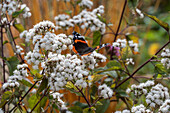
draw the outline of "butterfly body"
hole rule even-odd
[[[78,33],[74,31],[73,32],[73,37],[74,35],[73,40],[73,52],[81,56],[85,56],[90,54],[95,50],[99,49],[108,45],[109,44],[104,44],[97,46],[94,48],[89,47],[86,40],[85,40],[83,36],[82,36]]]

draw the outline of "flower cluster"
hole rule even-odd
[[[101,85],[100,84],[98,88],[100,92],[100,96],[101,96],[105,99],[112,97],[113,93],[112,89],[105,84]]]
[[[121,111],[117,111],[114,113],[130,113],[130,110],[124,109],[126,110]]]
[[[18,80],[22,80],[24,78],[22,77],[27,77],[28,76],[27,69],[28,65],[26,64],[19,65],[21,64],[17,65],[17,70],[14,71],[12,76],[9,76],[8,81],[7,82],[3,84],[2,88],[4,89],[8,88],[19,87],[20,84],[19,84]]]
[[[19,47],[21,46],[16,45],[16,52],[14,53],[22,55],[25,54],[21,51],[23,51],[23,48]]]
[[[39,67],[38,67],[40,63],[40,61],[43,61],[44,55],[40,54],[39,51],[33,50],[33,52],[29,51],[25,57],[24,58],[27,62],[29,64],[33,63],[35,65],[32,66],[34,70],[35,69],[39,69]]]
[[[114,113],[153,113],[150,109],[146,109],[146,108],[143,104],[139,104],[141,105],[134,106],[130,109],[132,110],[128,110],[126,109],[122,111],[117,111]]]
[[[83,56],[81,57],[83,61],[83,63],[85,63],[88,68],[93,69],[98,66],[98,62],[106,62],[106,60],[107,58],[103,55],[99,53],[98,53],[95,51],[89,55],[85,56]]]
[[[7,25],[8,23],[8,21],[6,17],[2,18],[0,23],[3,25]]]
[[[89,27],[91,31],[96,31],[100,30],[102,34],[105,32],[105,24],[98,19],[98,15],[99,17],[103,12],[104,14],[104,6],[99,6],[99,7],[93,10],[92,12],[84,10],[79,14],[75,16],[74,17],[69,19],[69,16],[67,15],[60,15],[55,17],[56,23],[56,30],[61,29],[67,29],[71,27],[75,27],[73,26],[78,25],[83,29],[86,28],[88,29]]]
[[[130,92],[134,93],[135,96],[139,98],[142,94],[144,94],[146,101],[145,99],[147,106],[147,108],[149,107],[153,110],[159,109],[159,113],[168,113],[168,112],[170,108],[169,103],[170,105],[169,96],[168,88],[165,87],[161,84],[157,84],[155,85],[154,81],[148,81],[144,83],[140,83],[139,85],[135,85],[133,84],[130,89],[129,87],[125,92],[129,94]],[[146,107],[145,106],[141,104],[142,105],[137,105],[139,106],[132,107],[131,112],[133,113],[137,113],[135,112],[140,111],[142,113],[151,113],[155,112],[150,110],[150,109],[146,109]]]
[[[147,108],[142,104],[141,104],[137,106],[133,106],[131,109],[131,112],[134,113],[154,113],[150,111],[152,110],[149,109],[145,109]]]
[[[132,47],[135,52],[138,52],[139,51],[138,46],[138,44],[133,42],[132,40],[130,41],[128,41],[130,47]]]
[[[169,98],[168,88],[165,87],[161,84],[157,84],[157,85],[151,88],[150,92],[147,93],[146,98],[146,102],[149,106],[150,104],[150,107],[154,107],[153,108],[157,106],[155,105],[160,106],[161,106],[166,99],[170,99]]]
[[[169,99],[165,100],[165,101],[160,107],[158,111],[158,113],[169,113],[170,109],[170,99]]]
[[[88,8],[91,9],[93,5],[93,2],[89,0],[82,0],[78,5],[82,7]]]
[[[31,29],[30,28],[28,32],[27,30],[23,31],[20,35],[20,38],[26,38],[25,41],[28,42],[32,39],[33,39],[34,36],[38,36],[37,37],[40,35],[43,35],[48,32],[54,32],[55,25],[53,25],[55,24],[49,21],[43,21],[37,24]]]
[[[144,15],[140,9],[136,8],[136,12],[139,14],[140,18],[144,18]]]
[[[144,83],[141,83],[138,85],[133,84],[130,89],[129,87],[126,91],[127,94],[131,93],[129,92],[134,92],[135,96],[138,96],[144,94],[146,95],[148,92],[148,88],[152,87],[152,85],[153,87],[155,83],[153,82],[155,81],[151,81],[149,80]]]
[[[168,70],[170,67],[170,49],[167,48],[166,50],[164,47],[162,54],[161,52],[161,57],[164,57],[161,59],[161,63],[166,67],[167,67]]]
[[[77,4],[80,6],[84,8],[89,8],[90,10],[93,5],[93,2],[89,0],[79,0],[81,1]],[[62,0],[65,2],[70,2],[70,0]],[[73,0],[76,2],[77,2],[77,0]],[[59,1],[61,0],[56,0]]]
[[[126,39],[117,39],[117,41],[115,43],[114,41],[112,45],[114,46],[112,47],[116,47],[125,48],[127,43]]]
[[[31,16],[31,13],[29,7],[26,6],[26,4],[22,4],[20,7],[21,10],[24,9],[23,12],[23,14],[24,12],[23,17],[26,18]]]
[[[134,64],[133,59],[131,58],[127,58],[126,61],[126,65],[132,64],[133,66]]]
[[[11,14],[17,10],[17,1],[13,0],[6,0],[1,3],[3,4],[0,4],[0,9],[2,9],[2,13],[4,13],[5,15],[6,11],[9,15],[13,15]]]
[[[88,70],[85,69],[85,66],[81,60],[76,57],[78,56],[74,55],[73,56],[69,54],[66,55],[66,56],[59,54],[57,54],[49,53],[48,58],[45,63],[45,70],[49,77],[48,77],[50,82],[49,83],[53,91],[57,91],[63,88],[67,83],[67,81],[75,81],[74,85],[80,86],[84,88],[87,87],[86,79],[85,76],[88,76],[89,73]]]
[[[6,12],[10,15],[11,15],[15,12],[19,10],[25,9],[23,11],[23,16],[24,18],[29,17],[31,16],[30,9],[25,5],[27,4],[19,4],[21,3],[15,0],[5,0],[1,3],[3,4],[0,4],[0,9],[2,9],[2,14],[6,14]]]
[[[66,113],[72,113],[66,110],[69,108],[66,107],[66,103],[61,99],[63,96],[64,95],[57,92],[50,92],[50,95],[52,95],[54,100],[57,100],[57,104],[60,110],[62,111],[66,111]]]
[[[73,19],[70,19],[70,16],[65,14],[61,14],[59,15],[54,18],[56,22],[56,27],[55,28],[56,30],[61,29],[66,29],[66,30],[70,28],[70,27],[74,27],[75,26],[74,21]]]

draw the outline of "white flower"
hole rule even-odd
[[[164,102],[160,107],[158,111],[160,111],[157,113],[169,113],[170,109],[170,99],[165,100]]]
[[[84,11],[80,12],[80,14],[76,15],[72,18],[71,18],[67,15],[64,14],[56,16],[55,18],[56,24],[56,30],[61,29],[66,29],[66,30],[71,27],[75,27],[74,26],[79,24],[79,26],[80,24],[82,29],[87,28],[88,28],[92,31],[99,31],[97,30],[101,31],[102,34],[105,33],[105,24],[98,19],[98,15],[102,14],[103,12],[104,14],[104,8],[103,6],[99,6],[99,7],[95,9],[91,12],[86,10],[82,10]],[[93,3],[89,0],[83,0],[80,2],[81,6],[91,7],[90,6],[89,4]]]
[[[129,65],[130,64],[134,65],[133,59],[131,58],[127,58],[126,60],[126,64]]]
[[[146,108],[145,107],[143,104],[141,104],[137,106],[134,106],[131,108],[131,112],[134,113],[145,113]]]
[[[0,113],[4,113],[5,112],[1,109],[3,108],[0,108]]]
[[[112,97],[113,93],[112,89],[105,84],[101,85],[100,84],[98,88],[100,91],[100,96],[101,96],[105,99]]]
[[[138,46],[138,44],[137,43],[133,43],[133,41],[128,41],[129,45],[129,46],[133,48],[135,52],[138,52],[139,51]]]
[[[141,12],[142,11],[137,8],[136,9],[136,11],[140,16],[140,18],[144,18],[144,14]]]
[[[83,7],[87,7],[87,8],[91,9],[92,5],[93,7],[93,2],[89,0],[82,0],[78,5]]]
[[[128,95],[131,91],[131,89],[129,88],[128,89],[127,87],[126,92]]]

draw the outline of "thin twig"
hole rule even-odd
[[[5,83],[6,82],[5,75],[5,64],[4,55],[4,51],[3,46],[4,48],[3,43],[3,25],[1,25],[1,46],[2,52],[1,50],[2,60],[3,67],[2,65],[3,69],[3,82]],[[1,21],[1,14],[0,16],[0,23]]]
[[[44,97],[45,95],[46,97],[46,94],[50,86],[48,86],[43,95],[33,108],[30,113],[34,112],[33,111],[41,101]]]
[[[132,73],[129,77],[124,80],[119,84],[114,88],[116,89],[124,83],[131,78],[142,68],[152,60],[156,57],[152,56],[151,58],[144,63]],[[168,41],[165,45],[160,48],[155,54],[156,55],[165,47],[170,43],[170,41]]]
[[[124,29],[120,31],[121,32],[117,34],[119,35],[124,35],[122,34],[127,28],[128,30],[129,25],[127,25]]]
[[[102,100],[102,97],[97,98],[96,100],[92,105],[92,106],[96,104],[101,98]]]
[[[127,0],[125,0],[125,1],[121,15],[118,27],[116,32],[115,37],[113,42],[115,42],[118,35],[119,30],[121,25],[122,20],[125,9],[126,8]]]
[[[91,106],[89,102],[86,97],[82,91],[82,89],[79,89],[78,86],[75,86],[82,95],[85,100],[90,108]],[[74,84],[72,81],[71,82]]]
[[[79,89],[77,85],[76,87],[82,95],[85,100],[87,103],[90,108],[91,106],[89,102],[86,97],[82,91],[82,90]]]
[[[9,113],[13,111],[19,104],[20,106],[20,103],[26,96],[30,91],[36,84],[38,81],[36,81],[29,89],[21,99],[22,100],[19,100],[18,104],[15,105],[9,112]]]
[[[127,72],[128,76],[130,76],[131,75],[124,61],[123,60],[123,64]],[[137,78],[131,77],[135,80],[139,83],[141,83],[136,79]]]

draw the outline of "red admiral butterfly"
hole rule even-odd
[[[74,53],[75,53],[81,56],[85,56],[90,54],[94,51],[102,48],[108,45],[108,43],[97,46],[94,48],[89,47],[86,40],[85,40],[83,36],[82,36],[78,33],[74,31],[73,32],[73,37],[74,35],[73,40],[73,49],[72,49]]]

